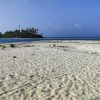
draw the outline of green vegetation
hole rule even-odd
[[[3,51],[6,47],[7,46],[1,45],[0,46],[1,49],[2,47]]]
[[[28,45],[28,44],[23,47],[34,47],[34,45]]]
[[[34,28],[28,28],[27,29],[23,29],[20,31],[21,30],[10,31],[6,31],[3,35],[0,31],[0,38],[43,38],[43,34],[39,34],[38,31],[38,29]]]
[[[15,44],[10,44],[10,47],[13,48],[15,47]]]

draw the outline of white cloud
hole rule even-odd
[[[73,24],[75,27],[80,28],[83,26],[80,24]]]
[[[48,22],[48,24],[49,26],[54,25],[50,22]]]
[[[52,27],[54,29],[61,29],[63,27],[61,25],[57,25]]]

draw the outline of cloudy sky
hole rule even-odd
[[[42,34],[43,32],[45,36],[52,37],[71,37],[75,36],[78,37],[78,36],[88,37],[92,36],[95,37],[99,36],[100,38],[100,0],[0,0],[0,31],[3,32],[4,32],[8,30],[13,30],[17,29],[19,24],[21,25],[21,28],[31,27],[35,27],[40,29],[39,30]]]

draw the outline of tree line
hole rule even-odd
[[[38,33],[38,29],[36,28],[25,28],[27,29],[17,30],[11,31],[7,31],[4,33],[2,34],[0,31],[0,38],[43,38],[43,34],[42,33],[40,34]]]

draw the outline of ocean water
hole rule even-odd
[[[30,42],[39,41],[43,41],[56,40],[98,40],[99,42],[100,38],[95,37],[97,38],[89,38],[77,37],[79,38],[75,37],[74,38],[70,37],[72,38],[0,38],[0,44],[3,43],[10,43],[23,42]]]

